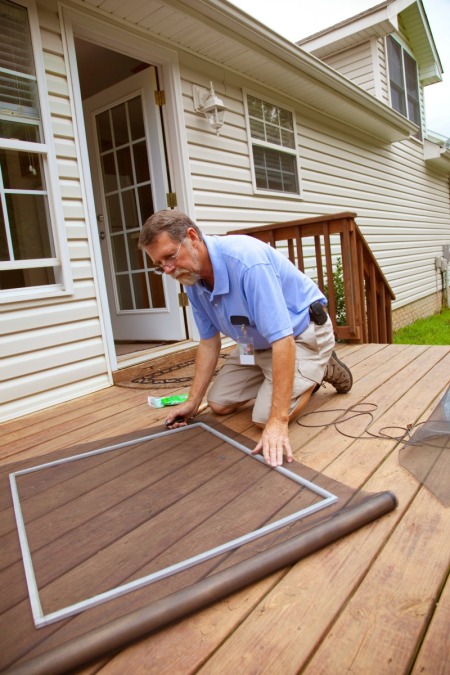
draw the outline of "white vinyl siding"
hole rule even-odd
[[[46,81],[56,156],[63,217],[73,283],[73,294],[63,297],[43,298],[0,306],[0,324],[2,328],[0,338],[0,420],[8,419],[74,398],[110,385],[102,328],[92,262],[92,251],[86,223],[86,212],[80,178],[77,144],[73,124],[59,22],[56,9],[50,10],[47,6],[38,8]]]
[[[376,89],[375,77],[373,65],[373,56],[370,40],[349,49],[326,57],[323,61],[340,73],[368,92],[375,95]]]
[[[380,37],[377,41],[377,46],[378,64],[380,83],[381,93],[380,97],[383,102],[389,105],[390,101],[389,96],[389,88],[387,66],[387,60],[385,44],[385,39]]]
[[[226,91],[217,92],[229,109],[218,140],[213,133],[203,133],[199,128],[205,121],[193,114],[192,83],[201,80],[201,74],[185,67],[181,69],[195,206],[198,223],[206,232],[223,234],[234,229],[345,211],[357,212],[357,222],[370,245],[396,295],[394,309],[436,292],[438,280],[434,268],[434,257],[442,252],[442,245],[448,242],[450,212],[445,174],[431,171],[424,165],[421,145],[413,139],[386,146],[376,146],[360,137],[352,137],[348,130],[329,127],[325,118],[307,116],[300,108],[296,108],[297,132],[302,174],[302,199],[293,200],[270,196],[255,195],[253,191],[250,161],[246,147],[246,131],[243,99],[239,81],[227,82]]]

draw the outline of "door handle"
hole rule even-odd
[[[106,237],[106,235],[104,231],[100,231],[102,232],[99,232],[99,236],[101,240],[104,240]]]

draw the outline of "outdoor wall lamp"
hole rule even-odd
[[[210,91],[204,88],[193,84],[193,91],[194,111],[200,114],[203,114],[208,121],[210,126],[215,132],[217,136],[224,123],[224,114],[227,109],[222,100],[216,96],[212,82],[210,82]]]

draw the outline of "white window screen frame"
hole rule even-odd
[[[416,69],[417,91],[417,101],[419,108],[419,130],[413,137],[421,142],[423,138],[423,129],[421,88],[417,61],[413,54],[405,46],[400,40],[393,36],[386,36],[385,42],[386,63],[387,67],[389,90],[389,99],[390,107],[396,110],[393,105],[392,98],[392,93],[391,64],[389,58],[389,52],[388,48],[389,40],[397,44],[401,51],[401,61],[403,84],[402,92],[406,114],[400,111],[397,111],[409,120],[416,124],[415,120],[411,117],[409,106],[409,93],[407,83],[405,61],[405,53],[415,63]]]
[[[32,614],[36,629],[77,614],[85,610],[149,585],[159,580],[183,571],[223,553],[235,550],[236,548],[329,507],[338,501],[338,496],[282,466],[268,468],[262,455],[253,455],[251,450],[234,439],[225,435],[218,430],[202,422],[197,422],[184,427],[155,433],[135,439],[36,466],[9,474],[13,504]],[[112,452],[125,447],[131,447],[147,441],[186,433],[196,428],[201,429],[217,437],[245,454],[250,458],[263,464],[269,471],[281,474],[290,480],[316,494],[320,500],[282,517],[272,520],[256,529],[208,549],[208,542],[205,540],[205,550],[181,561],[175,562],[161,569],[70,605],[45,614],[42,606],[21,506],[19,491],[16,478],[28,473],[49,469],[54,466],[82,460],[95,455]],[[147,547],[148,542],[142,542]]]
[[[45,71],[37,10],[34,0],[11,0],[12,4],[26,8],[28,15],[28,20],[31,37],[31,46],[34,62],[40,113],[40,125],[42,132],[43,142],[39,143],[0,137],[0,149],[36,154],[42,159],[43,171],[48,202],[49,230],[55,256],[51,258],[8,261],[0,261],[0,270],[28,269],[53,267],[55,274],[55,284],[0,290],[0,304],[4,303],[73,294],[73,285],[64,222],[55,151],[46,83]]]
[[[246,125],[253,190],[254,194],[268,196],[296,199],[302,198],[301,171],[297,139],[297,125],[295,111],[291,108],[257,92],[244,89],[243,95]],[[294,134],[294,148],[289,148],[252,137],[250,123],[250,117],[248,103],[248,96],[255,98],[288,112],[292,115]],[[257,186],[255,165],[253,151],[254,146],[274,151],[282,155],[286,155],[294,158],[294,164],[296,173],[297,185],[297,192],[289,192],[281,190],[265,189]]]

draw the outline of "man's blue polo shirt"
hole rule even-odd
[[[252,337],[255,349],[268,349],[273,342],[292,334],[296,336],[302,333],[310,323],[309,306],[318,299],[325,305],[326,300],[316,284],[307,276],[298,270],[282,253],[253,237],[244,235],[228,235],[224,236],[203,236],[214,269],[214,287],[211,293],[201,282],[186,288],[201,339],[209,339],[219,332],[237,341],[243,337],[241,325],[233,325],[231,317],[245,317],[248,324],[246,328],[247,337]]]

